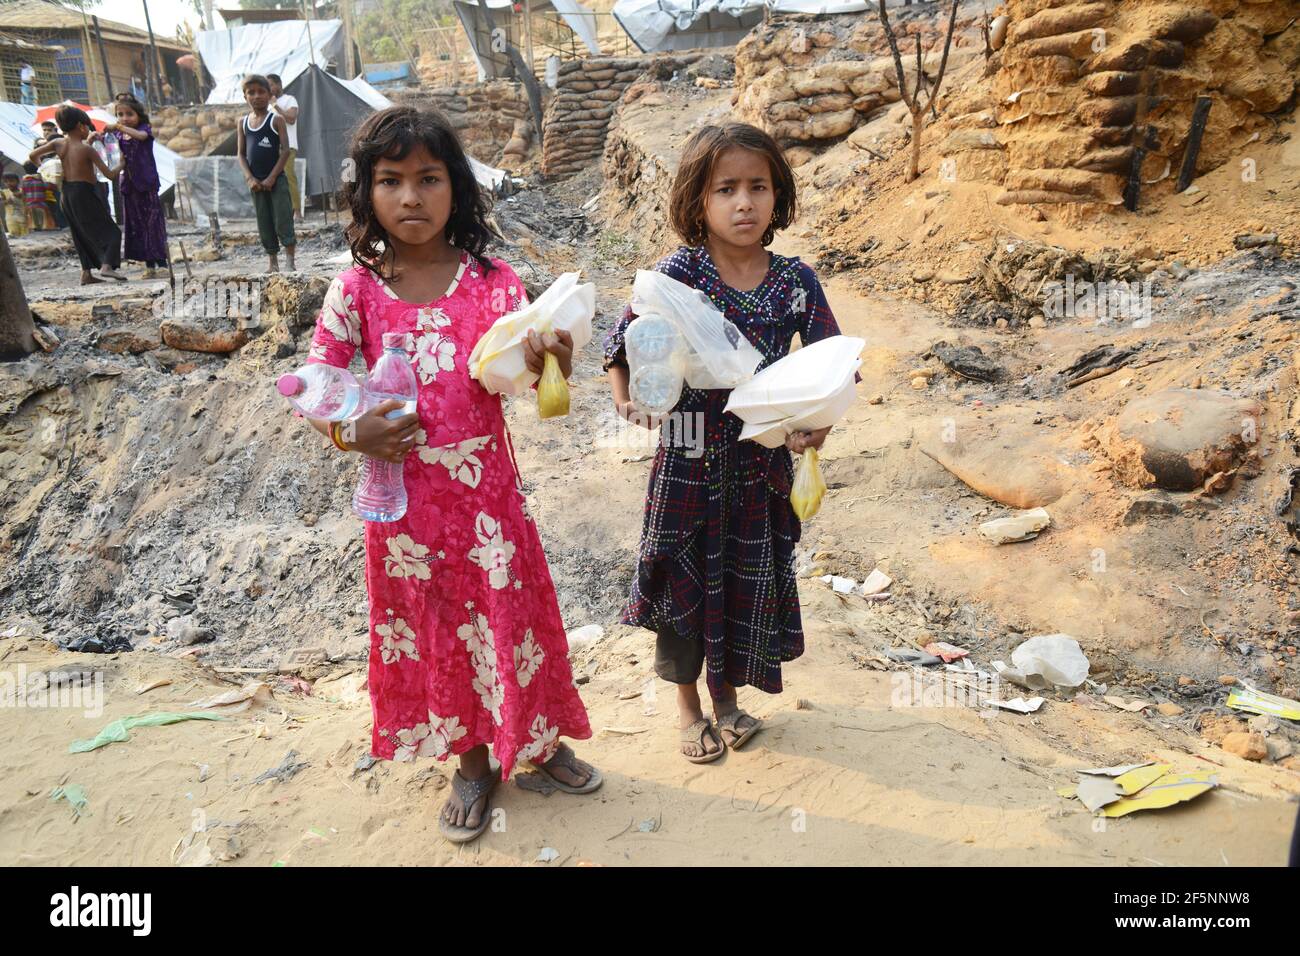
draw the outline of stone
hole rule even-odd
[[[128,329],[109,329],[99,334],[96,338],[94,344],[96,348],[115,354],[138,354],[159,348],[162,342],[157,338]]]
[[[236,351],[248,342],[251,337],[249,332],[245,330],[212,331],[188,324],[170,320],[161,323],[160,329],[163,342],[172,348],[187,351],[217,354],[227,354]]]
[[[997,545],[1030,540],[1034,538],[1051,524],[1050,514],[1041,507],[1022,512],[1017,515],[996,519],[980,524],[978,530],[980,536]]]
[[[918,390],[923,390],[928,387],[929,381],[927,377],[923,376],[916,376],[911,379],[910,383],[912,388]]]
[[[1169,497],[1152,495],[1137,499],[1131,503],[1123,518],[1122,523],[1127,526],[1142,522],[1148,518],[1177,516],[1182,513],[1182,508],[1178,503]]]
[[[1176,717],[1184,714],[1184,709],[1178,705],[1170,702],[1162,702],[1157,705],[1157,711],[1162,715],[1168,717]]]
[[[1225,735],[1220,745],[1226,752],[1250,761],[1260,761],[1268,757],[1268,748],[1264,737],[1258,733],[1238,732],[1233,732]]]
[[[1052,504],[1063,495],[1071,480],[1071,471],[1059,461],[1056,447],[1044,436],[1033,436],[1027,421],[1020,427],[999,428],[997,421],[984,421],[972,415],[957,420],[951,429],[934,429],[939,435],[920,441],[920,450],[978,493],[1019,510],[1027,510]],[[1030,434],[1029,438],[1010,438],[1014,434]]]
[[[1235,686],[1238,682],[1237,677],[1230,675],[1222,675],[1218,678],[1218,682],[1222,685],[1227,686]]]
[[[1131,400],[1115,420],[1097,433],[1101,448],[1114,466],[1115,477],[1127,486],[1143,488],[1156,487],[1173,491],[1190,491],[1202,487],[1208,478],[1237,467],[1257,440],[1259,419],[1264,410],[1258,402],[1210,389],[1167,389]]]
[[[1028,321],[1029,328],[1040,330],[1046,328],[1047,324],[1046,317],[1040,313],[1030,317]]]

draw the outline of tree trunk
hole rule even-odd
[[[924,123],[924,110],[914,109],[912,113],[912,136],[911,153],[908,170],[905,181],[910,183],[919,177],[919,167],[921,136]]]
[[[38,347],[34,333],[34,323],[5,234],[0,231],[0,359],[16,359],[36,351]]]

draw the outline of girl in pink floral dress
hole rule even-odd
[[[409,509],[398,522],[366,522],[366,571],[371,630],[369,681],[374,717],[372,753],[396,761],[458,754],[461,762],[439,824],[447,837],[459,843],[480,835],[489,822],[491,784],[508,776],[516,761],[528,761],[561,790],[586,794],[600,785],[600,775],[559,740],[590,738],[588,718],[573,681],[561,615],[538,534],[527,508],[498,396],[488,394],[466,369],[472,348],[496,319],[526,303],[522,282],[508,264],[482,254],[493,233],[486,224],[487,208],[455,133],[439,116],[398,106],[372,114],[355,134],[351,153],[356,175],[344,190],[354,218],[347,231],[356,265],[337,276],[326,293],[308,360],[346,367],[359,346],[368,368],[379,358],[388,332],[400,335],[420,383],[416,414],[389,420],[384,413],[402,407],[392,401],[347,423],[312,422],[342,449],[402,462]],[[571,369],[571,340],[563,333],[528,340],[528,364],[540,372],[544,351],[554,352],[566,377]],[[501,765],[489,766],[489,744]]]

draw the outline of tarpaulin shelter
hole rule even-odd
[[[307,69],[286,85],[286,92],[297,99],[300,111],[296,126],[299,162],[306,160],[306,171],[300,182],[306,197],[335,193],[342,187],[345,161],[348,157],[352,130],[372,113],[392,105],[390,100],[359,77],[351,80],[343,80],[309,64]],[[233,132],[210,155],[235,158],[231,173],[220,172],[221,166],[204,167],[212,177],[224,175],[231,179],[230,186],[247,190],[237,163],[237,132]],[[498,186],[505,173],[479,163],[474,172],[480,183],[490,191]]]
[[[213,77],[214,87],[206,100],[207,104],[244,103],[241,85],[244,76],[250,73],[279,75],[286,87],[312,64],[314,54],[315,64],[328,65],[331,60],[342,62],[344,43],[341,19],[304,21],[298,20],[250,24],[220,31],[201,31],[195,38],[203,65]]]
[[[516,76],[517,67],[493,34],[494,29],[504,30],[509,45],[518,46],[522,35],[521,14],[516,12],[515,0],[483,0],[487,9],[486,16],[482,3],[472,0],[454,0],[453,7],[465,31],[479,68],[479,80]],[[528,7],[534,15],[554,10],[593,56],[602,52],[597,39],[596,22],[594,12],[576,0],[532,0]]]
[[[20,166],[35,147],[35,139],[40,130],[39,115],[41,111],[35,106],[0,102],[0,156]],[[159,194],[163,194],[174,185],[176,178],[175,165],[179,155],[155,140],[153,150],[160,181]]]
[[[859,12],[877,8],[877,4],[866,0],[618,0],[611,13],[642,52],[652,52],[735,45],[764,18],[765,11],[789,13],[828,14]],[[900,5],[901,0],[888,0],[890,6]]]

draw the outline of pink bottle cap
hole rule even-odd
[[[385,332],[382,337],[383,348],[405,348],[405,334],[398,332]]]
[[[305,385],[301,378],[291,373],[287,373],[279,377],[277,381],[277,389],[283,396],[290,397],[296,395],[304,389]]]

